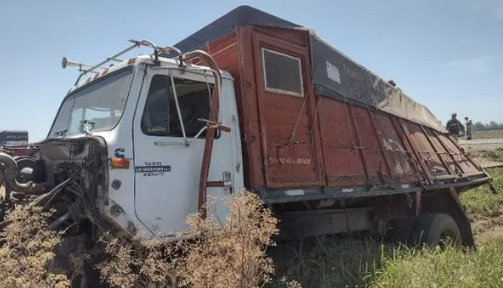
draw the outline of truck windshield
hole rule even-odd
[[[48,136],[50,139],[59,136],[68,136],[85,132],[100,131],[110,130],[117,124],[122,114],[126,101],[133,73],[133,69],[128,67],[96,80],[96,82],[77,90],[68,96],[64,101],[58,113]]]

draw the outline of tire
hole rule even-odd
[[[33,180],[34,179],[32,179],[34,175],[22,175],[20,172],[25,168],[29,168],[33,169],[33,173],[36,173],[37,164],[35,159],[31,157],[27,157],[21,156],[23,157],[15,157],[16,163],[18,167],[16,179],[17,182],[22,183],[26,183]]]
[[[453,244],[458,245],[462,242],[461,234],[458,226],[455,221],[450,215],[442,213],[432,213],[428,214],[423,214],[419,216],[414,228],[413,237],[414,242],[419,245],[424,244],[430,246],[443,246],[445,240],[452,241]]]
[[[392,235],[393,239],[403,244],[410,244],[411,241],[413,237],[413,230],[418,219],[416,216],[397,220],[393,228],[393,232]]]

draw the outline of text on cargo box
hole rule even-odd
[[[286,164],[305,165],[310,165],[312,161],[310,158],[302,158],[282,157],[269,157],[269,160],[270,164]]]

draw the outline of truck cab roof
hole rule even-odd
[[[135,57],[134,57],[115,64],[105,69],[94,75],[90,76],[85,80],[81,81],[71,88],[68,92],[68,94],[91,83],[96,80],[104,76],[127,67],[130,66],[138,66],[144,64],[154,65],[153,55],[140,55]],[[208,77],[213,78],[213,75],[208,67],[199,65],[195,65],[188,63],[184,63],[185,69],[189,69],[190,71],[195,73],[206,74]],[[178,60],[164,57],[159,57],[159,67],[170,68],[180,68]],[[223,79],[234,81],[234,79],[230,73],[226,71],[220,70]]]

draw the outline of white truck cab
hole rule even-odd
[[[119,228],[131,232],[145,231],[140,237],[165,236],[172,237],[186,228],[186,216],[198,211],[198,194],[203,159],[212,103],[212,97],[215,86],[215,74],[210,68],[182,63],[178,60],[159,57],[146,54],[127,60],[104,69],[72,88],[62,103],[48,135],[48,139],[91,137],[100,137],[106,145],[108,166],[106,178],[108,183],[98,206],[102,216]],[[242,157],[238,119],[232,75],[220,70],[222,77],[219,96],[218,123],[230,128],[230,132],[215,130],[214,144],[212,148],[207,181],[216,185],[208,185],[206,192],[213,205],[206,207],[221,219],[225,219],[227,213],[224,203],[235,191],[243,188]],[[64,60],[64,66],[69,64],[83,66]]]

